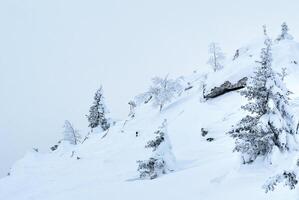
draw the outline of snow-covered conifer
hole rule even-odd
[[[212,67],[214,71],[215,72],[223,68],[223,62],[225,58],[225,56],[220,47],[217,43],[212,43],[209,45],[209,49],[210,57],[207,63],[212,66]]]
[[[278,73],[278,74],[281,78],[282,81],[284,81],[285,77],[288,75],[287,70],[288,69],[284,67],[284,69],[283,67],[281,73]]]
[[[155,107],[159,107],[160,112],[161,111],[165,104],[169,103],[170,102],[176,97],[180,95],[183,90],[183,87],[181,83],[181,79],[170,79],[166,76],[165,78],[156,77],[152,78],[152,85],[148,91],[136,97],[136,102],[138,103],[142,102],[144,103],[148,103],[149,101],[153,101],[153,106]]]
[[[92,129],[100,126],[101,127],[103,131],[107,130],[110,126],[108,119],[106,118],[107,110],[107,109],[104,102],[103,92],[102,85],[97,91],[95,94],[94,99],[93,105],[90,107],[89,114],[87,117],[88,119],[89,125]]]
[[[271,48],[271,42],[268,37],[265,41],[265,46],[261,52],[261,60],[258,64],[255,74],[241,93],[244,96],[248,99],[249,103],[242,107],[242,109],[249,112],[250,114],[243,118],[229,133],[232,137],[236,139],[236,145],[234,150],[241,153],[244,163],[249,163],[254,161],[259,156],[269,156],[275,145],[281,152],[288,151],[294,148],[293,144],[295,144],[295,124],[289,106],[289,100],[288,96],[289,92],[286,88],[280,77],[273,71],[271,65],[272,61]]]
[[[128,103],[130,107],[130,111],[128,116],[131,118],[134,118],[135,116],[136,103],[133,101],[129,101],[129,103]]]
[[[63,125],[64,129],[63,135],[64,134],[63,140],[66,141],[68,141],[70,144],[77,145],[79,141],[80,143],[81,135],[80,136],[79,131],[75,129],[71,123],[67,120],[66,119],[64,126]]]
[[[287,39],[292,40],[293,38],[293,36],[288,33],[289,29],[286,23],[287,22],[283,22],[283,24],[281,26],[281,33],[276,40],[278,41]]]
[[[266,193],[270,191],[274,191],[276,187],[277,187],[279,183],[284,183],[284,186],[288,187],[291,190],[295,188],[298,183],[299,164],[299,158],[294,165],[296,166],[291,169],[285,170],[283,172],[271,177],[267,180],[263,186],[264,189]]]
[[[138,165],[138,170],[140,174],[140,178],[145,179],[149,178],[150,179],[154,179],[163,174],[165,174],[174,170],[175,158],[172,152],[172,148],[167,134],[167,122],[165,119],[161,127],[154,133],[156,136],[154,139],[149,141],[145,147],[148,148],[152,149],[152,156],[147,160],[137,161]]]
[[[290,190],[294,189],[298,182],[296,174],[296,172],[292,171],[284,171],[284,172],[275,176],[269,178],[265,184],[263,185],[263,189],[264,187],[266,193],[270,191],[274,191],[275,188],[279,183],[284,182],[284,186],[290,187],[289,188]]]

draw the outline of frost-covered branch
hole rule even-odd
[[[225,56],[220,47],[217,43],[212,43],[209,45],[209,49],[210,57],[207,63],[212,66],[212,67],[214,71],[215,72],[223,68],[223,62],[225,58]]]
[[[160,111],[162,110],[165,105],[165,104],[169,103],[176,97],[180,95],[183,90],[183,87],[181,83],[181,79],[169,79],[168,77],[162,78],[158,77],[154,77],[152,80],[152,85],[148,91],[139,95],[135,98],[135,102],[138,104],[145,103],[149,103],[147,102],[152,101],[152,105],[155,107],[158,107]]]

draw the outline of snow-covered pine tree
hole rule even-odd
[[[278,73],[278,74],[281,78],[282,81],[284,81],[285,77],[288,75],[287,70],[287,68],[285,67],[283,67],[281,73]]]
[[[64,134],[63,140],[68,142],[73,145],[77,145],[80,141],[81,137],[81,135],[80,135],[78,130],[74,128],[72,124],[67,120],[66,119],[64,126],[63,125],[64,129],[63,135]]]
[[[276,186],[280,183],[283,182],[284,182],[284,186],[290,187],[289,188],[290,190],[294,189],[298,183],[297,176],[295,171],[285,171],[281,173],[268,179],[266,183],[263,186],[264,189],[266,193],[270,191],[274,191]]]
[[[102,85],[97,91],[95,94],[94,99],[93,105],[91,106],[89,111],[89,115],[87,115],[88,120],[89,124],[89,128],[90,126],[92,130],[93,129],[100,126],[102,129],[104,131],[108,129],[109,129],[110,125],[108,119],[106,118],[107,110],[106,105],[105,107],[103,92]]]
[[[293,38],[293,36],[288,33],[289,29],[287,24],[285,23],[287,22],[283,22],[283,24],[281,26],[281,33],[276,40],[278,41],[287,39],[292,40]]]
[[[298,158],[295,164],[295,168],[294,166],[293,169],[284,170],[284,171],[276,175],[271,177],[267,180],[263,186],[264,189],[266,193],[270,191],[274,191],[278,184],[283,183],[285,184],[283,185],[287,187],[291,190],[295,188],[298,183],[299,165],[299,160]]]
[[[135,116],[136,103],[133,101],[129,101],[129,103],[128,103],[130,107],[130,111],[128,116],[131,118],[134,118]]]
[[[156,77],[152,78],[152,85],[149,90],[149,91],[137,96],[135,101],[139,104],[140,102],[147,103],[152,100],[153,102],[153,106],[155,107],[159,107],[160,112],[163,109],[164,105],[170,102],[176,97],[180,95],[183,90],[183,87],[181,83],[181,79],[180,78],[176,79],[169,79],[167,75],[165,78]]]
[[[209,45],[209,49],[210,57],[207,63],[212,66],[212,67],[214,71],[215,72],[223,68],[223,62],[225,58],[225,56],[220,47],[218,44],[213,42]]]
[[[165,174],[174,170],[175,164],[175,158],[172,152],[172,148],[167,134],[167,122],[165,119],[160,128],[154,133],[156,136],[154,139],[149,141],[145,147],[146,148],[151,148],[153,152],[152,156],[147,160],[137,161],[138,165],[138,171],[140,174],[140,178],[145,179],[154,179],[163,174]]]
[[[264,47],[261,52],[261,60],[258,64],[255,74],[241,93],[244,96],[248,99],[249,103],[242,107],[242,109],[249,112],[250,114],[243,118],[229,133],[232,137],[236,139],[236,144],[234,151],[241,152],[244,164],[253,162],[258,156],[269,156],[275,146],[282,152],[288,151],[294,148],[295,140],[295,124],[289,107],[288,96],[289,92],[286,88],[280,77],[273,71],[271,65],[272,61],[271,48],[271,40],[266,38]]]

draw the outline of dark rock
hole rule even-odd
[[[58,147],[58,145],[55,145],[49,148],[53,151],[55,151]]]
[[[214,98],[224,94],[228,92],[229,92],[241,89],[245,87],[248,78],[247,77],[243,77],[245,78],[240,79],[237,83],[233,84],[231,82],[227,81],[225,81],[222,85],[218,87],[214,87],[211,91],[204,95],[204,97],[205,99]]]
[[[214,138],[208,138],[206,139],[209,143],[210,142],[214,141]]]
[[[233,58],[233,60],[237,59],[239,56],[239,49],[237,49]]]
[[[206,129],[202,128],[201,129],[201,134],[204,138],[208,133],[208,131]]]
[[[189,90],[193,88],[193,86],[189,86],[184,89],[185,91]]]

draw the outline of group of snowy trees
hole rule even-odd
[[[129,102],[130,107],[130,111],[129,116],[134,119],[135,113],[135,108],[141,103],[147,103],[151,101],[153,106],[159,108],[160,112],[166,104],[171,102],[175,98],[179,96],[183,91],[182,78],[171,79],[166,76],[165,78],[157,77],[152,78],[152,85],[147,92],[137,96],[134,101]],[[104,102],[103,92],[102,85],[95,93],[93,105],[90,107],[89,114],[87,117],[89,124],[88,126],[91,128],[91,133],[94,129],[99,128],[103,131],[109,130],[110,124],[109,120],[106,115],[107,113],[107,109]],[[217,43],[211,43],[209,47],[209,51],[211,56],[207,62],[212,66],[214,71],[217,71],[223,68],[223,61],[225,57],[221,49]],[[69,121],[65,121],[64,129],[64,140],[68,141],[72,144],[77,144],[79,140],[79,135],[78,131],[74,129],[72,125]]]
[[[272,42],[267,35],[265,27],[264,30],[266,38],[264,43],[265,47],[261,50],[260,61],[257,61],[257,68],[253,77],[249,80],[245,89],[239,93],[248,99],[248,103],[241,108],[249,113],[237,123],[229,133],[236,141],[234,151],[240,152],[244,164],[252,163],[259,157],[270,158],[275,148],[282,152],[290,151],[296,148],[295,129],[295,124],[293,115],[289,107],[289,92],[282,81],[286,75],[285,68],[281,74],[276,73],[272,68],[272,54],[271,52]],[[172,171],[172,167],[175,160],[171,150],[171,146],[167,136],[166,120],[155,134],[157,135],[155,139],[149,141],[145,147],[152,149],[153,155],[147,160],[138,161],[138,170],[140,174],[140,178],[146,178],[153,179],[162,174]],[[137,97],[137,102],[142,102],[147,103],[152,100],[154,105],[161,111],[164,105],[182,92],[182,87],[179,80],[172,80],[167,78],[153,78],[153,85],[149,91]],[[266,191],[273,190],[276,184],[283,181],[292,189],[297,184],[296,173],[291,171],[284,171],[283,173],[271,178],[265,186]],[[215,43],[211,43],[210,48],[211,57],[208,62],[213,68],[214,72],[223,68],[224,55],[219,46]],[[289,39],[293,38],[287,33],[288,29],[285,23],[282,26],[282,33],[277,40]]]
[[[106,131],[110,126],[109,120],[106,116],[108,112],[104,101],[103,90],[102,85],[95,93],[93,105],[90,107],[89,114],[87,117],[89,124],[88,126],[92,129],[90,130],[93,131],[93,129],[98,128],[102,131]],[[74,128],[74,127],[67,119],[63,127],[64,128],[63,135],[64,133],[63,140],[63,141],[67,141],[71,144],[73,145],[77,145],[80,141],[81,137],[78,130]]]
[[[154,134],[156,135],[154,139],[150,140],[144,147],[151,150],[152,154],[149,158],[145,160],[141,160],[137,161],[138,165],[138,169],[139,175],[141,179],[154,179],[163,174],[173,171],[175,167],[175,158],[172,153],[172,149],[167,133],[167,122],[166,119]],[[134,101],[130,102],[130,112],[129,116],[135,116],[134,110],[136,106],[142,103],[147,103],[152,102],[152,104],[155,108],[159,108],[159,111],[163,111],[162,110],[166,104],[171,102],[182,93],[184,89],[181,78],[171,79],[166,76],[165,78],[155,77],[152,80],[152,84],[148,91],[144,93],[137,96]]]
[[[154,139],[150,140],[145,146],[146,149],[150,149],[152,152],[150,157],[145,160],[141,160],[137,161],[138,165],[138,169],[139,175],[141,179],[154,179],[158,177],[163,174],[173,171],[175,167],[175,158],[172,153],[172,149],[167,133],[167,122],[165,119],[162,124],[154,134],[156,135]],[[155,77],[152,80],[152,84],[147,92],[141,94],[136,97],[134,101],[129,101],[130,109],[130,113],[129,115],[132,119],[135,115],[135,107],[142,103],[146,104],[151,102],[153,107],[158,108],[160,112],[161,112],[165,105],[172,102],[176,97],[180,96],[184,89],[183,83],[181,78],[171,79],[166,76],[165,78]]]
[[[137,96],[134,101],[129,101],[130,108],[130,112],[129,116],[134,116],[134,110],[136,106],[142,103],[148,104],[146,103],[152,102],[153,106],[158,108],[161,112],[166,104],[171,102],[183,92],[184,88],[182,82],[182,78],[171,79],[166,76],[165,78],[157,77],[152,78],[152,84],[148,91]],[[223,68],[225,56],[220,47],[218,43],[211,43],[209,46],[209,51],[210,55],[209,59],[207,63],[212,67],[214,72],[221,70]],[[202,83],[203,92],[206,84]]]
[[[239,93],[247,99],[248,103],[241,108],[248,113],[248,114],[238,122],[228,134],[235,139],[235,146],[234,150],[240,153],[244,164],[252,163],[259,157],[270,158],[273,151],[277,149],[281,152],[287,152],[295,149],[296,139],[295,140],[296,129],[293,115],[289,107],[289,92],[283,82],[283,80],[286,75],[285,69],[281,74],[276,73],[272,68],[272,42],[267,35],[265,27],[264,26],[265,41],[260,56],[260,61],[257,61],[257,67],[253,77],[248,82],[244,90]],[[166,119],[155,133],[156,137],[148,142],[145,148],[151,149],[152,155],[146,160],[138,160],[138,171],[142,179],[148,178],[153,179],[161,175],[173,170],[175,160],[167,134],[167,123]],[[147,103],[152,101],[152,105],[162,111],[165,105],[181,94],[184,89],[180,78],[176,79],[169,79],[167,75],[165,78],[155,77],[152,80],[152,85],[148,91],[136,97],[134,101],[129,101],[130,109],[129,117],[134,118],[135,114],[135,108],[141,103]],[[99,128],[103,131],[109,130],[110,125],[109,120],[106,115],[107,109],[104,102],[103,91],[101,86],[95,94],[93,104],[90,108],[87,118],[91,129]],[[286,171],[269,179],[265,187],[266,191],[272,191],[278,183],[283,181],[292,189],[297,184],[296,173],[293,171]],[[208,62],[213,68],[214,72],[223,68],[223,64],[224,56],[218,44],[212,43],[209,49],[211,56]],[[69,121],[66,121],[64,127],[64,139],[74,145],[78,144],[81,137],[78,132]],[[288,34],[288,28],[285,22],[282,25],[282,32],[276,40],[292,39],[292,36]]]
[[[194,87],[189,85],[185,89],[182,82],[182,78],[171,79],[166,76],[165,78],[157,77],[152,78],[152,84],[148,91],[137,96],[134,101],[129,102],[130,108],[130,112],[129,116],[134,116],[134,111],[135,107],[142,103],[146,104],[152,101],[152,105],[162,111],[165,105],[172,102],[176,97],[180,96],[183,91]],[[225,56],[220,47],[219,44],[213,42],[209,46],[209,51],[210,55],[209,59],[207,63],[212,67],[214,72],[221,70],[224,66]],[[204,80],[203,82],[202,80],[201,87],[204,97],[205,85]],[[206,80],[206,77],[202,78]]]

